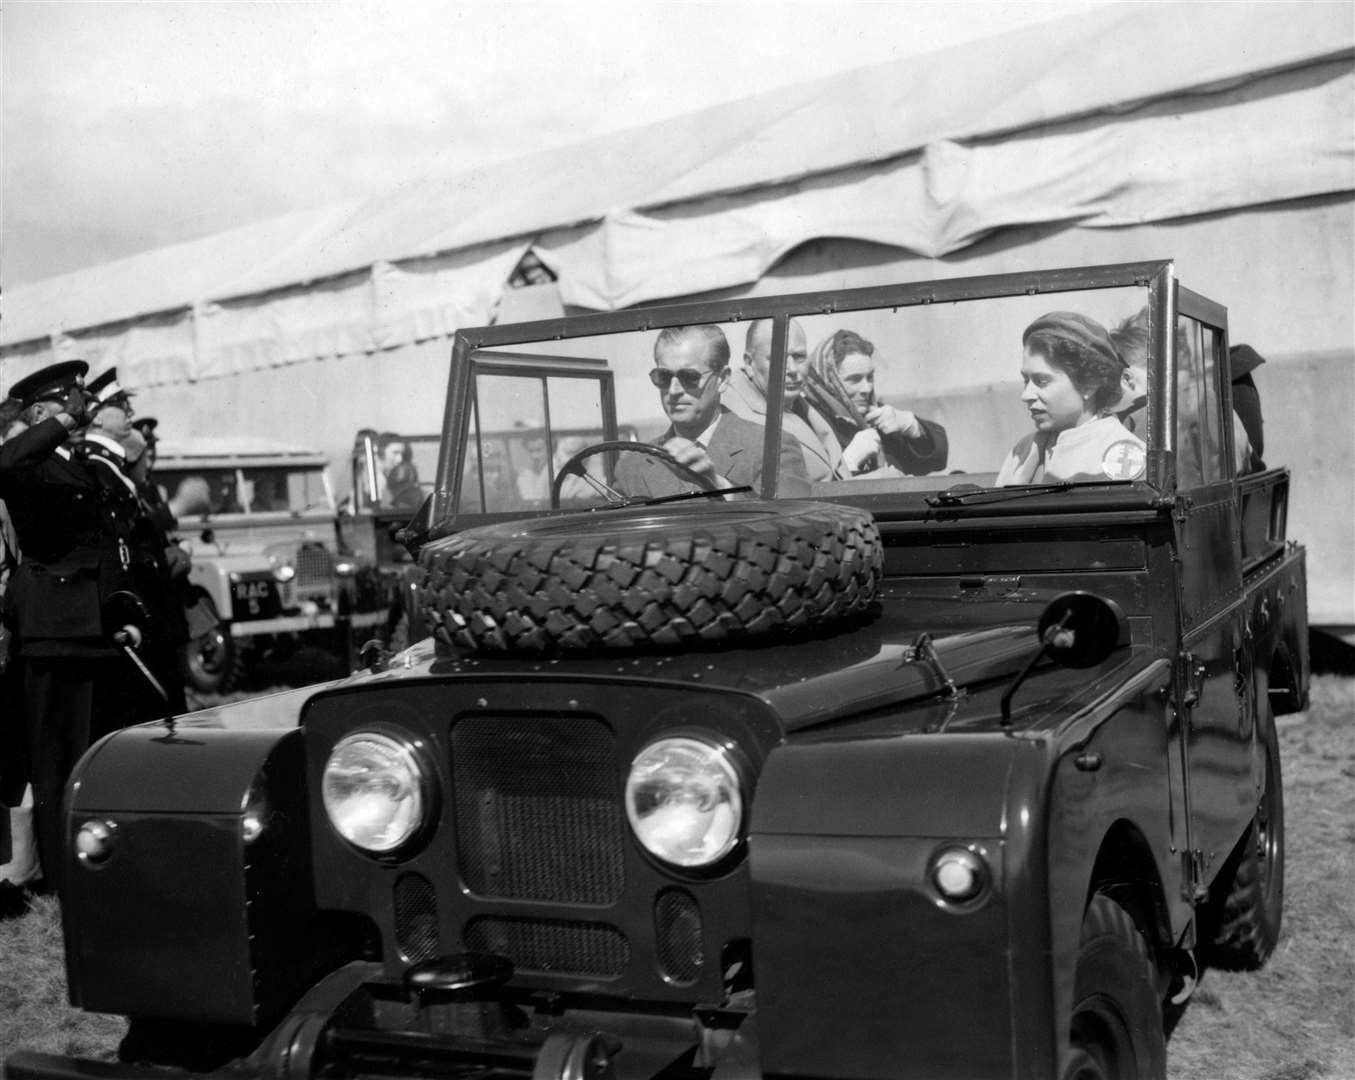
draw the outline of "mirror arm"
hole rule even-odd
[[[1000,721],[1003,727],[1012,726],[1011,701],[1015,693],[1023,683],[1037,663],[1047,655],[1073,614],[1070,609],[1065,611],[1059,621],[1047,629],[1041,640],[1040,647],[1029,659],[1000,699]]]

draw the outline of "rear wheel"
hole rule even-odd
[[[1084,917],[1076,970],[1068,1056],[1062,1080],[1161,1080],[1166,1074],[1166,1052],[1161,1003],[1157,990],[1157,972],[1149,946],[1129,912],[1103,893],[1094,895]]]
[[[1281,927],[1284,893],[1284,817],[1282,780],[1278,741],[1272,714],[1268,710],[1261,720],[1264,742],[1264,781],[1254,818],[1215,881],[1211,901],[1201,914],[1208,964],[1226,970],[1253,970],[1263,965],[1276,947]]]

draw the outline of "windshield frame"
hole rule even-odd
[[[1149,420],[1148,459],[1144,479],[1132,483],[1166,490],[1173,478],[1169,473],[1169,456],[1173,450],[1174,404],[1174,337],[1166,328],[1176,326],[1177,291],[1173,260],[1149,261],[941,279],[850,289],[833,289],[765,297],[746,297],[569,316],[559,319],[458,330],[453,343],[433,520],[447,515],[459,502],[463,461],[472,417],[475,373],[489,349],[701,323],[720,323],[772,319],[772,338],[767,397],[777,401],[785,382],[787,329],[791,318],[1027,295],[1132,287],[1145,288],[1153,333],[1149,356],[1150,378],[1169,392],[1155,394]],[[776,454],[783,422],[779,410],[768,410],[760,497],[773,498],[777,495]],[[1188,306],[1209,308],[1212,321],[1219,321],[1227,333],[1224,309],[1190,293]],[[832,498],[856,501],[846,489]],[[946,487],[945,479],[939,476],[933,490]]]

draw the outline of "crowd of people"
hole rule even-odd
[[[127,725],[184,712],[185,697],[178,652],[187,636],[181,589],[189,557],[171,538],[176,523],[152,479],[156,419],[137,416],[112,367],[86,382],[88,364],[77,359],[48,366],[13,384],[0,414],[0,716],[0,915],[23,911],[30,891],[60,891],[62,867],[61,799],[74,764],[94,741]]]

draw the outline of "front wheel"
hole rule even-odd
[[[198,596],[187,612],[191,636],[183,651],[183,670],[187,685],[198,693],[225,693],[235,688],[244,673],[244,661],[238,644],[232,636],[229,625],[222,620],[214,602],[205,593]]]
[[[1166,1073],[1166,1051],[1161,1003],[1157,990],[1157,972],[1148,943],[1128,912],[1108,896],[1095,894],[1084,916],[1075,977],[1075,988],[1064,1080],[1162,1080]]]

